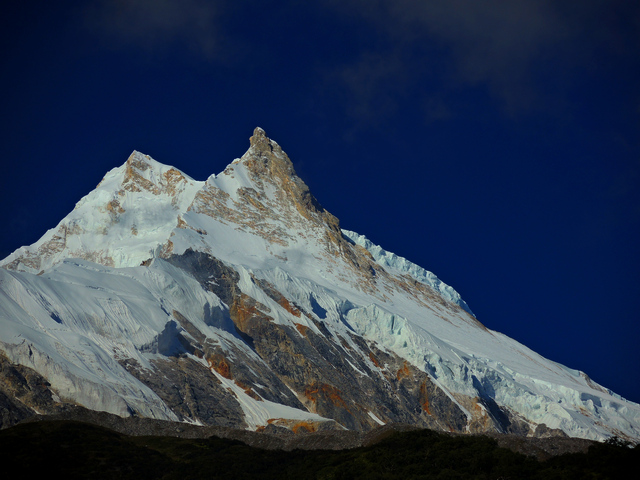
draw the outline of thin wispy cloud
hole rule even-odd
[[[332,80],[340,82],[350,91],[350,97],[346,107],[350,114],[356,118],[366,118],[373,119],[393,113],[397,108],[397,98],[404,89],[406,82],[406,68],[401,58],[389,52],[364,52],[356,62],[344,66],[335,70],[332,76]]]
[[[510,114],[543,107],[545,103],[553,101],[545,90],[570,89],[571,76],[583,69],[593,68],[600,58],[609,54],[629,54],[632,44],[640,47],[640,38],[621,38],[619,32],[634,30],[618,28],[620,23],[637,22],[640,18],[640,7],[624,1],[587,0],[580,3],[548,0],[436,0],[424,1],[402,0],[347,0],[341,1],[327,0],[326,4],[341,14],[358,18],[367,23],[404,55],[405,70],[419,83],[436,75],[447,89],[483,86]],[[435,54],[445,58],[441,68],[435,71],[430,68]]]
[[[178,42],[186,45],[197,53],[207,58],[212,58],[221,55],[221,31],[219,18],[227,3],[223,1],[191,0],[100,0],[86,6],[83,12],[83,18],[86,26],[102,37],[113,46],[136,47],[154,51]]]

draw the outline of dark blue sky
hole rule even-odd
[[[260,126],[284,148],[318,200],[348,228],[430,270],[458,290],[482,323],[514,338],[551,359],[588,373],[594,380],[633,401],[640,402],[640,14],[640,3],[631,1],[496,0],[398,1],[330,0],[306,1],[99,0],[91,2],[26,2],[1,7],[2,86],[0,257],[34,241],[72,210],[76,202],[96,186],[108,169],[121,165],[135,148],[202,181],[244,153],[254,126]]]

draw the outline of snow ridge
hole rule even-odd
[[[439,292],[442,297],[462,307],[464,310],[473,315],[472,311],[456,290],[443,282],[433,273],[406,259],[384,249],[380,246],[373,243],[365,236],[349,230],[342,229],[342,232],[345,236],[356,244],[361,246],[371,253],[376,262],[383,266],[403,273],[407,273],[417,280],[432,287]]]

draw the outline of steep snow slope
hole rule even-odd
[[[323,209],[296,174],[285,152],[257,128],[248,151],[219,174],[200,182],[135,151],[123,166],[115,169],[57,226],[32,246],[19,249],[2,262],[0,273],[0,345],[12,361],[34,368],[49,380],[58,396],[98,410],[201,423],[234,425],[253,429],[276,425],[294,429],[343,428],[369,429],[381,422],[403,421],[436,428],[469,431],[497,430],[532,435],[544,424],[573,436],[601,439],[614,435],[640,440],[640,407],[595,384],[585,375],[544,358],[510,338],[483,327],[457,292],[430,272],[371,243],[366,237],[340,228],[338,220]]]
[[[202,311],[203,305],[211,311],[221,307],[219,299],[214,295],[201,289],[198,283],[179,269],[159,260],[150,268],[141,267],[116,269],[77,259],[64,261],[40,276],[26,275],[0,270],[0,284],[3,294],[0,313],[0,325],[5,352],[20,363],[37,370],[54,384],[60,397],[69,398],[90,408],[125,415],[135,412],[140,415],[171,420],[179,419],[154,392],[128,373],[118,359],[135,359],[144,368],[152,368],[151,360],[159,356],[175,354],[183,349],[178,334],[179,328],[168,312],[178,311],[191,318],[196,326],[227,351],[231,345],[244,343],[223,327],[204,324]],[[239,395],[248,426],[255,428],[270,419],[279,417],[322,420],[320,416],[269,401],[258,402],[245,395]],[[229,389],[239,390],[233,381],[220,377]]]
[[[155,255],[175,227],[179,213],[187,209],[204,183],[194,180],[175,168],[161,164],[135,150],[125,164],[108,172],[96,188],[77,203],[73,211],[54,228],[48,231],[39,241],[28,247],[22,247],[5,259],[2,263],[13,269],[35,273],[42,271],[67,258],[82,258],[113,267],[137,266],[143,261]]]
[[[472,314],[467,304],[454,289],[438,279],[436,275],[413,263],[406,259],[386,250],[379,246],[374,244],[366,237],[357,233],[343,229],[342,233],[356,244],[365,248],[372,255],[376,262],[388,269],[396,270],[401,273],[407,273],[420,282],[430,286],[440,294],[445,299],[456,304],[460,305],[463,309]]]

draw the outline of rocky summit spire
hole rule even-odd
[[[297,177],[291,161],[278,143],[267,137],[265,132],[261,127],[256,127],[250,139],[250,147],[241,159],[247,168],[255,175],[262,178],[269,177],[274,178],[287,179],[294,178],[296,181],[304,183]]]
[[[268,161],[267,164],[277,159],[281,164],[283,160],[289,174],[295,174],[291,161],[277,142],[268,138],[264,130],[260,127],[256,127],[250,139],[250,147],[247,154],[255,158],[261,158]]]
[[[255,127],[253,134],[250,138],[250,144],[253,149],[264,152],[272,152],[275,142],[272,142],[266,135],[265,131],[259,127]]]

